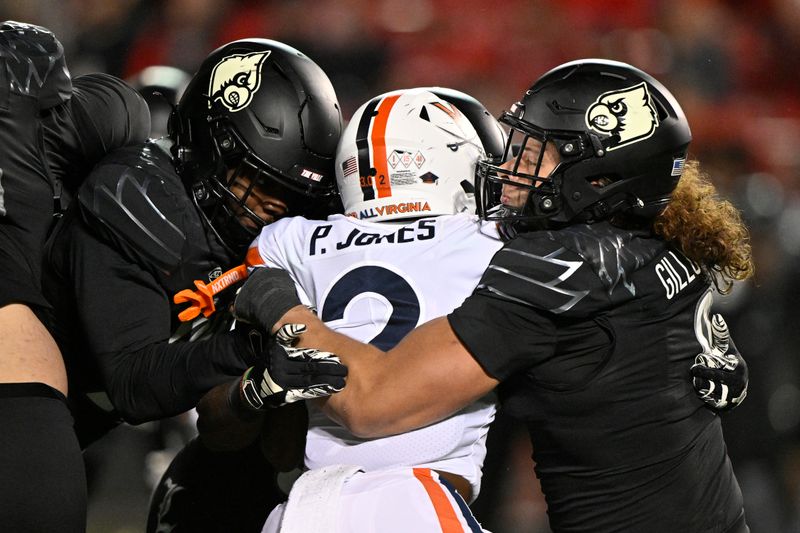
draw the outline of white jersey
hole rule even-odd
[[[264,227],[257,241],[258,251],[266,266],[286,269],[298,286],[301,299],[316,308],[320,317],[329,327],[360,341],[369,342],[386,351],[415,327],[434,318],[446,315],[460,305],[476,286],[493,255],[502,245],[493,224],[482,223],[473,215],[460,214],[415,220],[406,224],[370,222],[335,214],[326,221],[311,221],[300,218],[286,218]],[[418,466],[460,474],[472,484],[474,498],[478,495],[488,427],[495,415],[495,397],[490,395],[442,421],[411,432],[378,439],[360,439],[311,406],[305,458],[306,466],[313,469],[335,464],[357,465],[366,471],[402,466]]]

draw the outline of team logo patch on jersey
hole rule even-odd
[[[209,271],[208,276],[208,281],[211,282],[220,277],[223,273],[221,267],[218,266]]]
[[[239,54],[226,57],[216,65],[212,71],[209,84],[210,106],[213,101],[220,101],[226,108],[232,112],[240,111],[248,106],[252,100],[254,94],[259,90],[261,82],[261,66],[266,59],[270,55],[270,51],[245,54]]]
[[[588,109],[585,116],[586,124],[590,129],[604,134],[612,136],[618,140],[606,149],[610,151],[632,143],[638,142],[651,136],[659,124],[658,118],[648,90],[646,84],[643,82],[635,86],[620,90],[603,93],[598,98]]]

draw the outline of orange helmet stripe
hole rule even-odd
[[[374,178],[375,185],[379,198],[391,196],[392,192],[387,162],[386,143],[385,135],[390,112],[400,95],[394,95],[386,98],[382,101],[378,108],[371,135],[371,141],[373,152],[373,165],[376,171]]]

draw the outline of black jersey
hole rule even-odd
[[[193,280],[211,281],[233,263],[219,244],[208,234],[165,149],[155,142],[119,149],[101,161],[78,191],[78,196],[48,242],[48,267],[45,289],[56,310],[50,325],[66,358],[71,394],[78,403],[89,397],[107,411],[106,422],[112,425],[120,418],[135,423],[171,416],[190,409],[209,388],[239,375],[253,362],[244,360],[246,352],[233,334],[227,333],[231,320],[224,312],[183,324],[177,320],[178,308],[171,302],[175,291],[193,287]],[[91,428],[82,427],[80,412],[77,423],[82,444],[104,432],[107,426],[97,419]],[[104,405],[102,392],[106,392],[112,403]]]
[[[42,27],[12,22],[2,22],[0,30],[0,306],[16,301],[36,306],[46,306],[40,287],[42,251],[44,241],[54,219],[88,171],[106,152],[128,143],[145,141],[149,131],[149,113],[142,97],[123,81],[105,74],[90,74],[72,80],[66,66],[62,46],[52,33]]]
[[[696,396],[688,373],[695,353],[700,353],[710,299],[709,283],[692,262],[660,240],[643,233],[619,230],[607,223],[521,234],[496,254],[476,290],[448,319],[457,335],[490,375],[501,381],[500,397],[506,412],[527,422],[531,436],[537,473],[547,501],[553,531],[623,531],[674,532],[724,531],[742,512],[742,497],[725,450],[719,419]]]

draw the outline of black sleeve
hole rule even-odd
[[[79,322],[89,351],[96,360],[105,389],[114,406],[128,422],[137,423],[174,415],[192,408],[203,394],[213,387],[243,373],[252,362],[244,345],[231,331],[215,335],[207,340],[169,342],[171,323],[169,295],[165,292],[150,273],[133,264],[88,231],[83,222],[76,217],[66,235],[59,235],[69,246],[67,270],[72,281]]]

